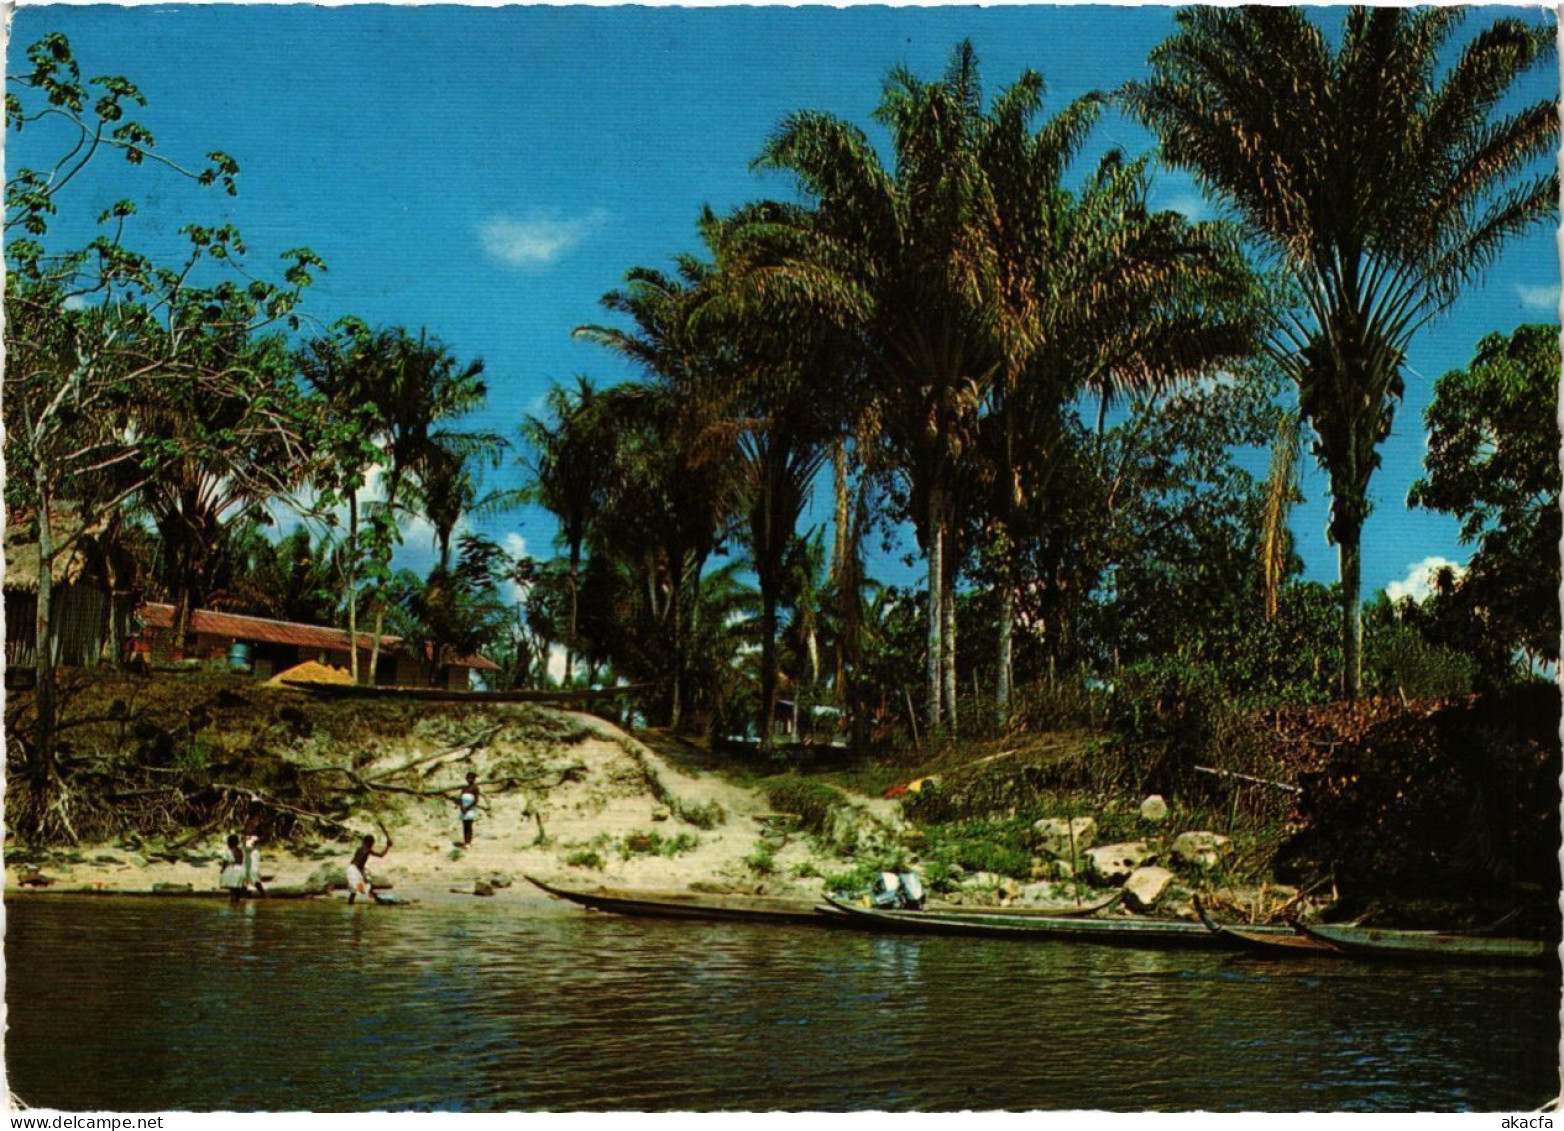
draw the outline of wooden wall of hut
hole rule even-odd
[[[67,584],[56,587],[53,594],[53,612],[56,628],[54,665],[93,666],[103,660],[109,625],[109,595],[100,588],[82,584]],[[4,592],[6,628],[5,653],[7,666],[26,667],[36,663],[37,593],[12,589]],[[128,630],[128,619],[122,607],[120,639],[124,639]]]

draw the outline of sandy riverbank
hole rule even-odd
[[[372,861],[372,876],[389,883],[398,898],[429,906],[500,904],[522,907],[559,906],[524,881],[526,873],[582,887],[606,885],[647,890],[684,891],[693,883],[738,892],[814,895],[821,887],[816,875],[842,869],[843,860],[824,857],[800,834],[769,846],[769,873],[760,875],[745,862],[761,850],[766,798],[714,775],[681,771],[608,722],[581,713],[545,713],[571,735],[565,742],[527,743],[500,734],[488,742],[442,752],[437,742],[417,738],[381,745],[371,759],[354,765],[361,778],[423,758],[428,762],[384,780],[426,793],[458,789],[469,770],[485,782],[514,779],[523,765],[525,786],[488,785],[472,845],[464,848],[456,806],[448,797],[368,792],[345,824],[361,836],[384,822],[395,844],[385,859]],[[27,898],[17,880],[35,869],[56,882],[50,890],[149,891],[161,883],[217,891],[226,828],[181,846],[176,860],[160,859],[123,842],[12,854],[6,861],[6,894]],[[263,843],[263,870],[280,888],[306,885],[325,868],[339,878],[355,847],[352,839],[325,841],[296,835]],[[492,896],[473,895],[476,886],[495,881]]]

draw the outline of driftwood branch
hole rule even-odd
[[[1194,766],[1194,771],[1222,777],[1236,779],[1251,783],[1264,785],[1297,794],[1303,793],[1299,786],[1287,783],[1205,766]]]

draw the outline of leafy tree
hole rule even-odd
[[[51,568],[60,554],[144,489],[175,459],[220,460],[230,438],[222,430],[167,437],[137,423],[171,391],[192,389],[244,403],[247,425],[287,434],[292,425],[245,369],[214,360],[210,347],[215,340],[237,343],[279,324],[297,327],[296,305],[321,261],[306,248],[286,251],[283,283],[267,283],[244,268],[245,245],[235,228],[186,225],[184,257],[172,266],[160,266],[126,246],[125,235],[136,205],[123,199],[99,215],[101,233],[82,248],[48,247],[49,228],[69,186],[95,159],[118,152],[132,165],[153,164],[174,175],[234,191],[238,165],[221,151],[211,151],[206,168],[189,169],[158,154],[151,132],[126,114],[146,102],[137,87],[121,75],[84,81],[67,39],[56,33],[39,40],[26,52],[30,70],[8,79],[6,127],[17,133],[46,120],[67,136],[58,159],[48,168],[19,167],[6,183],[5,226],[7,241],[4,404],[7,463],[28,473],[25,487],[7,482],[8,508],[28,507],[37,522],[41,561],[38,600],[37,733],[28,753],[28,776],[37,789],[33,815],[39,826],[57,821],[68,830],[64,796],[48,798],[56,781]],[[57,507],[68,504],[79,519],[75,532],[56,538]]]
[[[1533,658],[1557,662],[1560,633],[1558,551],[1561,536],[1558,437],[1555,415],[1560,367],[1559,326],[1526,324],[1507,336],[1494,333],[1482,339],[1470,365],[1439,377],[1425,420],[1429,435],[1424,477],[1413,484],[1408,503],[1458,517],[1462,542],[1476,546],[1467,570],[1443,600],[1458,603],[1485,634],[1508,649],[1520,649]]]
[[[444,685],[451,666],[462,658],[480,653],[505,636],[511,626],[512,612],[502,595],[501,586],[509,578],[513,564],[500,547],[482,536],[464,533],[458,537],[458,556],[454,566],[437,565],[423,582],[403,575],[397,588],[397,604],[405,641],[425,657],[425,665],[431,685]]]
[[[1277,325],[1272,348],[1298,385],[1300,412],[1315,430],[1314,452],[1331,479],[1332,505],[1328,534],[1340,553],[1346,695],[1355,699],[1361,687],[1361,530],[1369,508],[1368,486],[1404,386],[1403,361],[1412,338],[1490,264],[1510,237],[1555,214],[1557,174],[1537,167],[1557,147],[1558,115],[1551,99],[1500,116],[1497,107],[1525,71],[1553,57],[1553,28],[1514,19],[1494,20],[1445,69],[1444,48],[1466,13],[1456,8],[1350,8],[1336,48],[1301,8],[1184,8],[1175,15],[1180,30],[1152,52],[1152,78],[1123,88],[1126,104],[1161,137],[1163,159],[1192,171],[1201,184],[1233,205],[1251,237],[1288,271],[1302,299]]]

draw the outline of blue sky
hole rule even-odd
[[[323,324],[350,313],[374,323],[422,326],[487,364],[492,398],[481,423],[510,435],[551,384],[581,373],[607,384],[632,374],[599,348],[570,339],[571,327],[601,318],[597,301],[634,264],[660,265],[694,246],[697,209],[791,193],[788,181],[748,171],[765,136],[790,110],[826,109],[868,127],[884,73],[898,63],[935,76],[957,39],[973,39],[991,90],[1032,66],[1046,76],[1051,105],[1143,75],[1148,51],[1172,30],[1171,8],[556,8],[167,6],[130,8],[23,6],[10,29],[13,54],[50,30],[67,33],[87,74],[123,73],[139,84],[151,104],[138,117],[157,134],[160,153],[194,163],[210,148],[227,149],[244,167],[236,199],[107,160],[73,186],[54,228],[59,239],[81,238],[92,217],[121,196],[138,200],[136,246],[171,250],[179,224],[233,222],[244,232],[257,268],[287,248],[307,244],[329,263],[306,303]],[[1512,246],[1485,281],[1418,339],[1409,355],[1408,392],[1372,487],[1376,508],[1365,531],[1365,591],[1405,578],[1413,564],[1432,557],[1466,560],[1452,520],[1404,508],[1425,447],[1421,421],[1435,377],[1466,362],[1482,334],[1557,317],[1559,269],[1552,231],[1538,230]],[[1335,553],[1325,542],[1326,484],[1311,466],[1293,522],[1309,578],[1334,579]],[[545,512],[524,510],[481,524],[488,533],[546,557],[554,528]],[[1137,155],[1154,147],[1141,128],[1113,115],[1100,124],[1082,169],[1111,144]],[[1160,172],[1152,204],[1214,215],[1187,175]],[[42,162],[55,152],[44,130],[7,138],[9,167]],[[1558,76],[1550,66],[1527,78],[1524,100],[1558,97]],[[922,573],[889,554],[871,564],[880,578],[905,584]],[[402,561],[417,568],[431,559],[426,534],[413,530]],[[1493,15],[1515,10],[1475,10],[1468,33]]]

